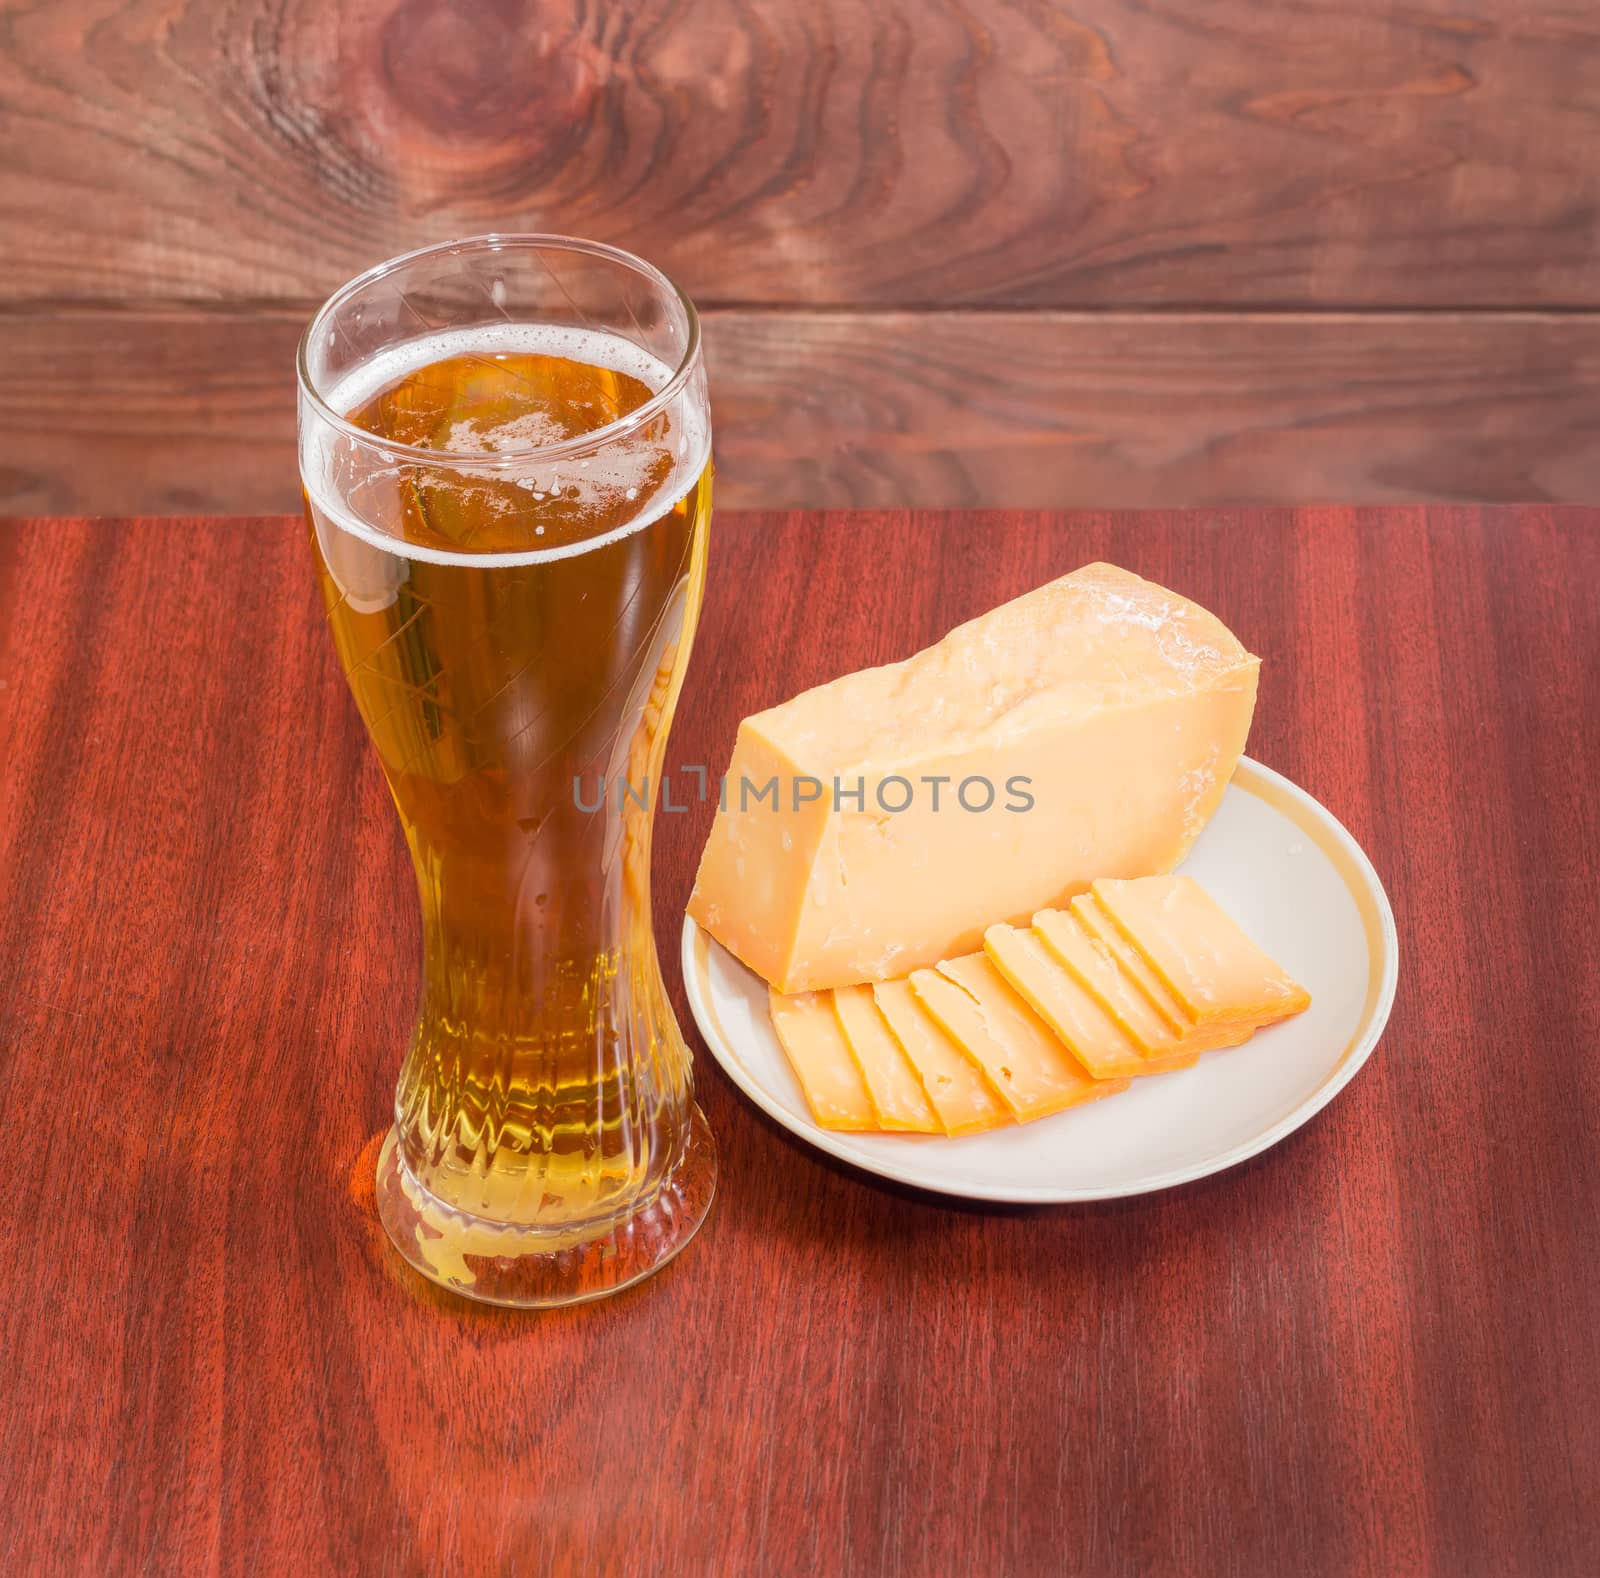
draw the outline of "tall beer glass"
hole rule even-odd
[[[314,317],[299,348],[299,460],[308,526],[330,629],[358,709],[380,757],[414,861],[424,919],[421,1000],[376,1178],[379,1215],[402,1255],[429,1279],[478,1299],[522,1307],[600,1297],[649,1274],[682,1248],[702,1221],[715,1188],[715,1146],[692,1096],[689,1055],[663,987],[651,925],[651,809],[701,600],[711,499],[710,422],[697,319],[690,303],[652,266],[607,246],[547,236],[491,236],[429,248],[382,265],[340,289]]]

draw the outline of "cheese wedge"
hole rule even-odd
[[[997,925],[984,934],[984,951],[999,972],[1047,1025],[1094,1079],[1113,1079],[1144,1075],[1195,1062],[1197,1053],[1173,1059],[1147,1059],[1137,1043],[1048,952],[1033,931]]]
[[[833,1006],[850,1051],[862,1075],[872,1105],[884,1130],[944,1133],[944,1128],[909,1058],[878,1009],[870,986],[857,985],[839,988],[832,993]]]
[[[1122,971],[1175,1033],[1183,1034],[1193,1029],[1193,1020],[1144,959],[1132,946],[1091,893],[1073,897],[1069,911],[1096,941],[1104,945]]]
[[[1267,1022],[1304,1010],[1311,997],[1250,939],[1193,878],[1166,875],[1135,880],[1098,880],[1092,891],[1121,932],[1197,1024],[1201,1026],[1243,1021]]]
[[[878,1009],[913,1066],[947,1134],[954,1135],[994,1128],[1012,1122],[1010,1111],[984,1077],[916,997],[908,981],[878,983],[870,988]]]
[[[777,1034],[818,1125],[841,1130],[871,1130],[879,1127],[879,1120],[827,993],[810,993],[787,996],[773,992],[769,994],[771,1017]]]
[[[1104,876],[1133,877],[1168,870],[1179,862],[1216,808],[1242,751],[1254,706],[1258,662],[1214,616],[1180,596],[1108,564],[1090,564],[955,629],[936,645],[900,663],[853,673],[743,721],[689,905],[694,920],[783,993],[892,978],[977,949],[989,924],[1026,922]]]
[[[1089,1076],[982,953],[940,962],[937,970],[915,970],[909,979],[917,997],[983,1074],[1018,1120],[1026,1121],[1127,1088],[1127,1079],[1095,1080]]]

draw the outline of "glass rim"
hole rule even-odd
[[[555,233],[529,232],[490,232],[426,245],[388,259],[351,278],[328,296],[312,315],[299,340],[296,355],[297,381],[301,395],[311,403],[320,419],[355,442],[435,467],[468,466],[478,471],[539,459],[558,459],[588,453],[648,424],[680,394],[700,362],[702,346],[699,315],[688,295],[663,271],[634,253],[606,243]],[[308,348],[331,313],[361,290],[405,266],[433,256],[465,252],[494,252],[536,248],[579,252],[614,262],[649,280],[681,305],[686,316],[687,340],[682,357],[663,386],[637,408],[593,431],[552,443],[523,445],[486,454],[462,455],[386,438],[352,422],[326,400],[309,373]]]

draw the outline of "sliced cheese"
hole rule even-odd
[[[1146,1059],[1138,1045],[1055,960],[1032,932],[1000,925],[985,933],[984,950],[999,972],[1055,1034],[1090,1075],[1097,1079],[1125,1078],[1160,1071],[1163,1065]]]
[[[852,1056],[828,993],[809,993],[787,996],[771,991],[769,1001],[773,1025],[818,1125],[829,1129],[870,1130],[880,1126],[864,1081]]]
[[[1224,1024],[1206,1029],[1197,1030],[1184,1040],[1183,1047],[1196,1053],[1225,1049],[1240,1045],[1249,1040],[1260,1026],[1259,1022],[1247,1022],[1235,1024]]]
[[[1172,1052],[1178,1039],[1174,1027],[1155,1007],[1135,982],[1120,966],[1108,947],[1083,928],[1070,911],[1046,910],[1033,916],[1033,933],[1047,954],[1085,991],[1146,1056],[1160,1057]]]
[[[878,1009],[913,1066],[947,1133],[953,1135],[994,1128],[1012,1122],[1011,1113],[989,1082],[921,1003],[906,980],[878,983],[870,988]]]
[[[1070,911],[1088,933],[1107,948],[1122,970],[1166,1023],[1178,1034],[1184,1034],[1192,1029],[1194,1021],[1141,955],[1135,950],[1091,892],[1072,898]]]
[[[944,1128],[909,1058],[877,1007],[871,986],[856,985],[838,988],[832,994],[834,1008],[848,1046],[865,1083],[871,1104],[884,1130],[942,1132]]]
[[[1214,616],[1182,597],[1111,565],[1091,564],[981,616],[904,662],[851,674],[744,720],[739,729],[719,810],[700,865],[688,913],[731,951],[784,993],[889,978],[977,949],[989,924],[1024,923],[1105,875],[1131,877],[1168,870],[1180,861],[1218,804],[1243,748],[1253,709],[1259,663]]]
[[[1035,916],[1034,932],[1049,952],[1135,1041],[1146,1059],[1159,1068],[1189,1067],[1200,1053],[1239,1044],[1247,1037],[1254,1025],[1236,1026],[1231,1022],[1218,1026],[1197,1026],[1184,1015],[1181,1032],[1175,1031],[1163,1013],[1157,1010],[1108,945],[1082,928],[1070,912],[1045,911]],[[1158,987],[1179,1014],[1182,1010],[1157,982]]]
[[[1198,1025],[1245,1021],[1266,1022],[1304,1010],[1311,997],[1250,939],[1193,878],[1163,875],[1135,880],[1096,880],[1092,891],[1122,933]]]
[[[982,953],[942,961],[936,970],[915,970],[909,979],[917,997],[984,1075],[1019,1121],[1026,1121],[1126,1088],[1127,1080],[1095,1080],[1089,1076]]]

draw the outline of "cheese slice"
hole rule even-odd
[[[1249,1040],[1263,1022],[1252,1021],[1233,1024],[1225,1024],[1197,1030],[1183,1040],[1182,1044],[1185,1050],[1198,1054],[1238,1046]]]
[[[870,988],[879,1011],[918,1074],[923,1087],[947,1134],[954,1135],[993,1128],[1012,1122],[1011,1113],[982,1074],[919,1001],[907,980],[878,983]]]
[[[818,1124],[825,1128],[847,1130],[872,1130],[880,1126],[862,1075],[852,1056],[828,993],[809,993],[787,996],[771,991],[769,1001],[773,1025]]]
[[[1162,1056],[1174,1050],[1178,1037],[1173,1026],[1161,1015],[1132,978],[1120,966],[1108,947],[1086,931],[1069,911],[1046,910],[1033,916],[1033,933],[1047,954],[1081,987],[1134,1043],[1145,1056]]]
[[[1091,936],[1106,947],[1121,969],[1165,1022],[1178,1034],[1185,1034],[1192,1029],[1194,1022],[1180,1003],[1121,932],[1091,892],[1074,897],[1070,905],[1070,912]]]
[[[892,978],[978,948],[989,924],[1026,922],[1103,876],[1132,877],[1169,870],[1181,860],[1219,802],[1244,746],[1253,709],[1259,663],[1214,616],[1182,597],[1111,565],[1091,564],[978,617],[904,662],[853,673],[744,720],[738,731],[723,798],[701,861],[688,913],[713,936],[783,993]]]
[[[864,1080],[870,1101],[884,1130],[942,1133],[944,1128],[909,1058],[877,1007],[871,986],[856,985],[838,988],[832,994],[834,1008],[847,1043]]]
[[[917,970],[909,977],[915,994],[987,1079],[1018,1120],[1026,1121],[1127,1088],[1127,1080],[1095,1080],[1088,1075],[982,953],[940,962],[937,970]]]
[[[1093,1078],[1106,1079],[1140,1076],[1196,1062],[1197,1053],[1147,1059],[1141,1047],[1045,947],[1035,932],[999,925],[985,933],[984,950],[999,972],[1049,1027]]]
[[[1135,1040],[1145,1057],[1165,1067],[1188,1066],[1199,1053],[1240,1044],[1254,1028],[1254,1023],[1197,1026],[1184,1015],[1181,1032],[1175,1031],[1163,1013],[1158,1012],[1107,943],[1083,929],[1072,912],[1044,911],[1035,917],[1034,932],[1046,949]],[[1157,985],[1179,1015],[1182,1011],[1157,980]],[[1138,959],[1141,970],[1149,967]]]
[[[1192,877],[1163,875],[1135,880],[1098,880],[1093,893],[1127,939],[1198,1025],[1246,1021],[1266,1022],[1302,1011],[1310,1002],[1309,994],[1263,952]]]

